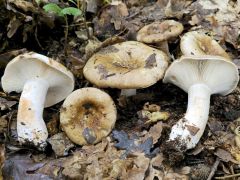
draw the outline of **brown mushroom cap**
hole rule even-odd
[[[111,131],[115,124],[117,114],[115,105],[113,101],[109,95],[103,91],[96,88],[83,88],[75,91],[70,94],[64,101],[60,115],[60,120],[61,126],[67,135],[70,139],[72,141],[77,144],[81,145],[88,144],[93,144],[99,142],[102,138],[107,136]]]
[[[158,43],[176,37],[182,33],[183,29],[184,29],[182,24],[176,21],[172,20],[166,20],[162,22],[155,22],[145,26],[141,29],[138,31],[137,38],[138,41],[146,43]]]
[[[91,82],[99,87],[109,87],[123,89],[135,89],[148,87],[152,85],[162,78],[166,69],[168,66],[168,58],[166,54],[159,50],[147,46],[142,43],[135,41],[129,41],[120,43],[104,48],[95,54],[89,59],[84,68],[83,71],[85,78]]]
[[[190,31],[192,32],[188,32],[182,36],[180,44],[181,52],[182,50],[183,55],[198,55],[196,56],[203,55],[210,55],[221,56],[229,60],[230,59],[232,59],[229,56],[221,46],[213,39],[207,35],[204,34],[196,31]]]

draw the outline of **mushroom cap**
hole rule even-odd
[[[135,41],[128,41],[126,42],[120,43],[106,47],[101,50],[92,56],[87,62],[83,70],[83,73],[86,79],[99,87],[107,87],[123,89],[132,89],[145,88],[150,86],[154,84],[163,77],[165,71],[168,66],[168,59],[167,55],[163,52],[145,45],[142,43]]]
[[[205,84],[211,89],[211,94],[219,94],[226,95],[233,91],[236,87],[239,81],[238,70],[235,64],[229,61],[222,57],[218,56],[210,56],[206,55],[204,56],[183,56],[178,60],[174,61],[170,66],[166,72],[163,82],[165,83],[169,82],[181,88],[186,92],[188,92],[188,90],[192,85],[200,83]]]
[[[75,143],[80,145],[89,144],[93,144],[99,142],[102,138],[107,136],[111,131],[115,124],[117,113],[115,105],[113,101],[109,95],[103,91],[96,88],[83,88],[75,91],[70,94],[64,101],[60,115],[60,120],[61,126],[69,138]]]
[[[180,44],[181,52],[182,50],[183,55],[212,55],[221,56],[227,59],[230,59],[229,55],[228,55],[222,47],[213,39],[207,35],[204,34],[196,31],[190,31],[192,32],[188,32],[182,36]]]
[[[172,20],[166,20],[162,22],[155,22],[145,26],[141,29],[138,31],[137,38],[138,41],[146,43],[156,43],[170,39],[176,37],[181,34],[184,28],[182,24],[176,21]]]
[[[45,103],[45,107],[51,106],[63,100],[69,94],[73,91],[74,85],[74,79],[73,75],[66,67],[50,58],[40,54],[32,52],[29,52],[16,57],[8,63],[3,76],[1,80],[3,89],[6,92],[10,92],[14,91],[17,92],[21,92],[23,88],[26,81],[40,78],[45,80],[49,83],[49,88],[46,97]]]

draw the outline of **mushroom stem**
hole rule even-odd
[[[128,97],[131,96],[136,95],[136,89],[122,89],[121,92],[121,94],[119,95]]]
[[[188,149],[194,148],[199,141],[204,131],[205,127],[207,123],[209,111],[211,91],[209,87],[204,84],[196,84],[191,86],[188,92],[188,104],[187,111],[184,117],[178,121],[176,125],[173,126],[170,135],[169,140],[172,141],[176,141],[177,146],[176,146],[179,150],[184,151]]]
[[[169,41],[165,40],[157,43],[156,44],[160,50],[162,50],[164,52],[170,57],[171,55],[169,51],[169,47],[168,42]]]
[[[44,150],[47,144],[46,145],[46,140],[48,136],[48,132],[44,121],[42,117],[44,106],[46,96],[49,86],[48,82],[46,80],[39,78],[40,79],[35,79],[27,81],[24,85],[24,87],[20,98],[18,110],[17,121],[17,125],[18,139],[20,143],[27,143],[34,144],[40,150]]]

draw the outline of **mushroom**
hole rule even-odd
[[[165,71],[168,66],[168,58],[165,53],[159,50],[147,46],[142,43],[135,41],[128,41],[106,47],[101,50],[92,56],[87,62],[83,70],[84,75],[87,80],[99,87],[104,88],[110,87],[113,88],[123,89],[121,93],[123,95],[130,96],[136,94],[136,89],[149,87],[154,84],[163,77]]]
[[[168,40],[171,40],[180,35],[184,29],[182,24],[176,21],[172,20],[166,20],[162,22],[155,22],[145,26],[141,29],[138,31],[137,38],[138,41],[150,44],[155,43],[159,46],[161,50],[162,50],[169,55],[170,55],[168,45]]]
[[[179,87],[183,90],[188,93],[188,100],[187,111],[184,117],[177,122],[173,127],[170,134],[169,141],[174,143],[176,150],[184,151],[188,149],[194,148],[199,141],[204,131],[208,118],[210,102],[210,98],[211,94],[217,94],[226,95],[232,92],[236,87],[239,80],[238,70],[235,64],[228,60],[223,57],[217,56],[210,56],[207,55],[203,56],[182,56],[180,59],[173,62],[168,69],[163,80],[164,83],[171,83]]]
[[[212,55],[221,56],[225,58],[230,60],[230,58],[229,56],[221,46],[213,39],[207,35],[204,34],[196,31],[190,31],[192,32],[188,32],[182,36],[180,44],[181,52],[182,50],[183,55]]]
[[[18,139],[20,143],[27,143],[35,145],[39,150],[44,150],[46,146],[46,141],[48,134],[46,126],[42,117],[44,107],[48,107],[53,105],[63,100],[67,95],[71,93],[74,87],[74,79],[72,73],[66,69],[63,65],[43,55],[32,52],[29,52],[18,56],[8,63],[2,78],[2,87],[5,92],[11,92],[13,91],[18,92],[22,92],[20,99],[18,108],[17,121],[17,127]]]
[[[60,120],[61,126],[71,141],[79,145],[94,144],[98,142],[103,138],[107,136],[111,131],[115,124],[117,113],[115,105],[113,101],[109,95],[103,91],[96,88],[83,88],[75,91],[70,94],[65,100],[62,106],[62,109],[60,113]]]

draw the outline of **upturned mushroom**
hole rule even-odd
[[[18,56],[8,63],[3,76],[1,80],[3,89],[6,92],[22,92],[20,99],[18,108],[17,121],[17,127],[18,139],[20,143],[27,143],[35,145],[39,150],[43,150],[46,146],[46,140],[48,136],[48,132],[46,126],[42,117],[44,107],[48,107],[53,105],[61,101],[69,94],[73,91],[74,85],[74,79],[72,73],[66,69],[63,65],[43,55],[32,52],[30,52]]]
[[[106,47],[101,50],[92,56],[87,62],[83,70],[84,75],[87,80],[99,87],[104,88],[108,87],[122,89],[121,95],[130,96],[136,94],[136,89],[145,88],[150,86],[154,84],[163,77],[165,71],[168,66],[168,59],[167,55],[163,52],[145,45],[142,43],[135,41],[128,41],[126,42],[120,43]]]
[[[230,60],[230,58],[228,54],[225,51],[218,43],[218,42],[213,39],[209,36],[199,32],[195,31],[190,31],[192,32],[188,32],[182,36],[180,44],[181,52],[182,50],[183,55],[198,55],[196,56],[203,55],[212,55],[221,56],[225,58]]]
[[[137,40],[144,43],[151,44],[155,43],[159,48],[169,55],[170,55],[168,46],[168,42],[170,39],[170,41],[177,37],[182,33],[183,29],[184,29],[182,24],[176,21],[172,20],[166,20],[162,22],[155,22],[145,26],[137,32]]]
[[[117,113],[115,105],[113,101],[109,95],[103,91],[96,88],[83,88],[75,91],[70,94],[65,100],[62,107],[60,114],[60,120],[61,126],[71,141],[79,145],[94,144],[98,142],[103,138],[107,136],[111,131],[115,124]]]
[[[204,131],[208,118],[210,102],[210,98],[211,94],[217,94],[226,95],[232,92],[236,87],[239,80],[238,71],[237,66],[223,57],[217,56],[206,56],[184,56],[177,60],[172,63],[166,72],[165,76],[163,80],[164,83],[171,83],[179,87],[183,90],[188,93],[188,100],[187,111],[184,117],[177,122],[172,128],[169,139],[169,142],[173,142],[175,146],[176,150],[184,151],[188,149],[194,148],[199,141]]]

